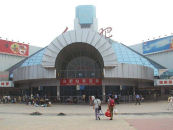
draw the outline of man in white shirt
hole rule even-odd
[[[171,109],[173,109],[173,96],[170,96],[168,99],[168,110]]]
[[[97,95],[94,100],[93,107],[94,110],[95,108],[95,116],[97,121],[99,119],[100,121],[99,110],[99,106],[101,106],[101,101],[98,97]]]

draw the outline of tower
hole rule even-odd
[[[97,31],[98,28],[96,16],[96,10],[95,6],[91,5],[79,5],[81,6],[77,6],[76,9],[76,16],[74,22],[74,28],[75,30],[86,29],[90,29],[94,31]]]

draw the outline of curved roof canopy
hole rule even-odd
[[[121,43],[119,43],[115,41],[110,40],[110,43],[114,51],[117,58],[118,63],[134,64],[141,65],[153,68],[154,70],[154,76],[158,76],[158,69],[165,69],[164,67],[160,65],[146,57],[136,52],[132,49],[128,47]],[[41,65],[43,57],[45,50],[48,47],[45,47],[29,57],[23,60],[17,64],[8,69],[9,72],[10,70],[10,74],[14,71],[13,70],[19,67],[29,66],[36,65],[40,64]],[[172,71],[168,72],[165,72],[165,74],[167,73],[171,73]],[[12,76],[12,75],[9,76],[13,77]]]
[[[133,64],[141,65],[149,67],[153,69],[154,69],[154,76],[158,76],[159,72],[158,74],[158,69],[165,69],[164,67],[158,64],[144,56],[136,52],[130,48],[120,43],[113,41],[112,42],[112,47],[114,50],[116,54],[118,62],[120,63]]]

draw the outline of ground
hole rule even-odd
[[[106,116],[101,116],[101,120],[95,120],[94,111],[91,106],[87,105],[66,105],[68,104],[62,105],[53,105],[50,107],[36,107],[28,105],[22,104],[0,104],[0,130],[173,130],[173,110],[167,110],[167,101],[161,101],[157,102],[151,102],[143,103],[140,105],[135,105],[134,103],[120,104],[115,106],[118,110],[118,115],[114,115],[114,120],[110,120]],[[33,116],[29,114],[37,111],[43,114],[39,116]],[[102,106],[102,111],[105,112],[107,108],[106,104]],[[61,112],[67,114],[64,116],[58,116],[56,115]]]

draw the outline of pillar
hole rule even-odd
[[[30,96],[32,100],[33,94],[33,88],[31,86],[31,95]]]
[[[162,85],[161,87],[161,96],[164,96],[165,94],[165,89]]]
[[[60,101],[60,81],[58,79],[57,91],[57,100]]]
[[[133,86],[133,96],[135,96],[135,86]]]
[[[135,86],[133,86],[133,98],[132,96],[133,99],[131,100],[135,100],[135,93],[136,95],[135,90]]]
[[[106,103],[106,96],[105,89],[105,85],[102,85],[102,95],[103,103]]]

